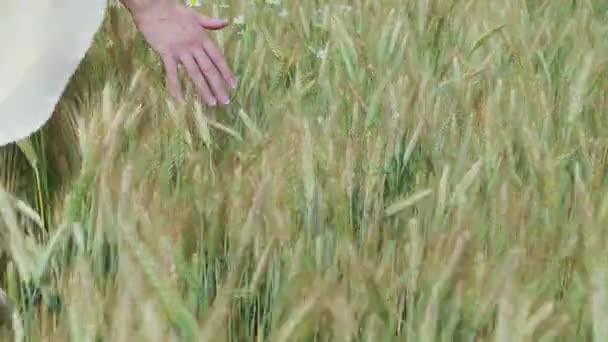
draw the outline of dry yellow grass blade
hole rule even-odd
[[[407,198],[390,205],[385,209],[385,216],[392,216],[398,213],[403,210],[412,206],[419,201],[426,197],[427,197],[433,193],[433,190],[427,189],[422,191],[418,192]]]

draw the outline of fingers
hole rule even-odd
[[[223,28],[227,26],[229,24],[226,20],[210,18],[201,14],[196,13],[195,16],[200,25],[204,28],[210,30],[218,30]]]
[[[191,54],[185,54],[179,58],[189,76],[198,90],[203,99],[208,105],[213,106],[217,106],[217,100],[211,91],[205,79],[194,58]]]
[[[220,51],[207,36],[203,40],[203,47],[207,55],[219,71],[224,80],[229,84],[231,88],[235,89],[237,87],[237,83],[235,78],[223,55]]]
[[[196,60],[201,71],[212,91],[214,95],[217,100],[224,104],[230,104],[230,99],[226,90],[224,87],[224,82],[221,76],[216,67],[205,52],[205,51],[201,49],[197,49],[193,54],[194,59]]]
[[[201,96],[204,102],[211,106],[216,106],[219,102],[223,104],[230,104],[230,98],[226,83],[235,90],[237,83],[231,70],[223,55],[210,38],[205,32],[205,30],[218,30],[227,26],[228,22],[224,20],[212,18],[196,13],[193,16],[201,29],[195,29],[189,33],[200,30],[199,34],[203,35],[202,39],[192,45],[192,43],[180,46],[180,52],[175,55],[180,57],[176,59],[168,58],[163,58],[167,72],[166,83],[171,95],[182,100],[183,96],[178,77],[176,63],[181,63]]]
[[[166,76],[165,75],[166,86],[171,96],[178,101],[183,101],[183,95],[181,87],[178,76],[177,64],[174,58],[167,56],[161,56],[162,61],[164,65]]]

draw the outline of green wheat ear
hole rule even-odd
[[[41,159],[35,149],[31,139],[26,139],[16,143],[18,148],[22,151],[30,165],[34,173],[36,185],[35,192],[35,204],[39,211],[39,214],[42,220],[42,227],[45,232],[48,227],[48,219],[46,213],[47,200],[46,193],[41,175]],[[44,152],[44,149],[40,150]]]

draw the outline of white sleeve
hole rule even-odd
[[[35,0],[35,6],[31,1],[9,0],[0,5],[0,146],[28,137],[43,126],[50,117],[71,77],[89,48],[103,20],[105,14],[106,0]]]

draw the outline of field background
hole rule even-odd
[[[200,11],[237,20],[230,28],[215,34],[241,83],[229,107],[211,109],[199,106],[191,95],[185,108],[172,107],[163,91],[162,66],[136,33],[123,9],[110,8],[104,27],[61,102],[59,112],[78,115],[80,145],[66,145],[61,153],[82,150],[82,168],[64,194],[45,207],[51,226],[48,242],[40,245],[11,229],[13,262],[6,285],[10,296],[18,303],[27,341],[548,341],[608,341],[607,159],[608,155],[608,1],[461,0],[253,1],[206,1]],[[18,279],[29,279],[50,294],[59,294],[63,309],[58,313],[50,295],[38,307],[21,300]]]

